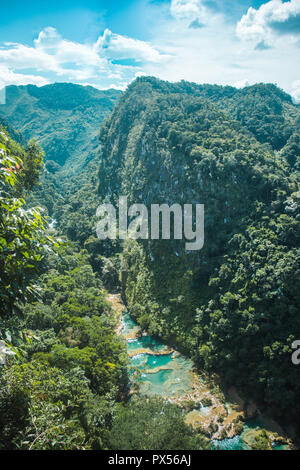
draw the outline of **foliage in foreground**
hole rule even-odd
[[[209,441],[200,433],[195,432],[191,427],[185,424],[181,408],[175,405],[158,398],[150,398],[141,397],[132,400],[126,407],[122,407],[115,420],[109,435],[110,447],[115,450],[199,450],[210,449]]]
[[[13,141],[2,127],[0,130],[0,330],[1,336],[5,338],[9,334],[15,333],[13,326],[15,317],[20,313],[20,303],[24,303],[34,297],[35,292],[32,283],[32,278],[38,274],[40,265],[45,253],[55,245],[54,241],[45,233],[45,221],[38,209],[25,209],[25,199],[26,191],[31,189],[36,182],[43,162],[43,154],[35,142],[30,142],[25,149]]]
[[[58,256],[49,255],[47,266],[49,270],[41,279],[39,302],[27,303],[23,309],[24,319],[20,327],[28,340],[20,345],[20,357],[12,364],[4,369],[0,387],[0,405],[1,413],[0,448],[43,449],[104,449],[108,446],[106,435],[113,418],[117,402],[126,396],[127,376],[127,356],[124,343],[115,333],[115,320],[109,306],[105,300],[105,292],[100,281],[93,272],[85,253],[76,253],[75,247],[62,247],[57,251]]]

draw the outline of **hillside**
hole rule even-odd
[[[83,86],[67,83],[55,83],[55,84],[38,87],[32,85],[24,86],[8,86],[6,90],[6,104],[0,106],[0,115],[4,117],[16,131],[21,132],[25,139],[37,138],[45,153],[46,161],[56,162],[50,168],[60,169],[60,167],[65,166],[62,173],[69,176],[82,168],[95,154],[97,147],[97,138],[100,124],[112,109],[121,92],[117,90],[109,90],[101,91],[89,86]]]
[[[0,126],[1,126],[5,129],[6,129],[9,134],[13,139],[16,142],[20,144],[25,144],[26,140],[25,139],[21,133],[16,131],[4,118],[0,116]]]
[[[39,208],[33,208],[27,199],[37,181],[43,166],[43,152],[33,141],[23,147],[11,139],[4,127],[0,127],[0,361],[0,450],[103,450],[125,448],[145,450],[151,448],[194,450],[210,449],[210,442],[201,431],[195,431],[185,423],[182,409],[174,403],[169,403],[157,397],[145,399],[129,396],[130,383],[128,357],[125,340],[118,333],[119,319],[112,308],[110,298],[98,273],[92,269],[89,254],[65,237],[62,241],[48,225]],[[44,194],[53,199],[52,186],[43,187]]]
[[[142,76],[131,85],[101,129],[100,138],[101,146],[99,180],[99,194],[102,199],[117,202],[119,195],[128,195],[129,204],[143,202],[148,208],[151,203],[205,203],[205,244],[202,252],[186,252],[181,241],[126,241],[121,259],[123,293],[131,312],[142,327],[191,355],[200,368],[220,373],[226,384],[235,385],[263,409],[268,409],[283,422],[295,422],[300,410],[296,402],[299,395],[299,371],[291,362],[292,341],[300,336],[299,306],[300,227],[299,202],[299,139],[300,109],[292,103],[291,98],[273,85],[260,84],[240,90],[207,85],[200,86],[184,82],[173,84]]]
[[[142,328],[190,356],[199,369],[219,374],[226,387],[236,386],[247,402],[254,400],[261,410],[267,410],[283,424],[297,426],[299,386],[299,370],[291,362],[292,342],[300,337],[299,307],[300,225],[299,203],[300,107],[294,105],[290,97],[273,85],[260,84],[240,90],[232,87],[163,82],[151,77],[141,77],[130,85],[100,128],[100,147],[82,123],[93,122],[91,89],[81,87],[76,101],[73,93],[61,93],[63,85],[53,85],[46,94],[47,87],[14,87],[10,89],[27,105],[28,115],[15,114],[22,126],[17,127],[28,137],[40,136],[40,142],[49,146],[47,168],[40,185],[27,199],[30,205],[41,202],[58,224],[58,232],[87,250],[89,262],[109,289],[121,288],[131,313]],[[184,241],[102,241],[95,238],[96,210],[100,200],[116,204],[120,195],[128,195],[128,204],[142,202],[148,207],[153,203],[205,204],[205,243],[202,251],[186,252]],[[71,148],[70,157],[56,157],[51,151],[50,139],[57,139],[58,148]],[[57,119],[63,119],[64,112],[70,116],[64,132],[60,133]],[[75,116],[81,130],[73,142],[71,137]],[[78,90],[69,84],[65,90]],[[40,130],[39,112],[42,118]]]
[[[59,221],[64,233],[70,236],[72,240],[84,240],[81,234],[82,230],[90,232],[92,220],[96,209],[97,167],[96,159],[98,150],[98,136],[101,123],[110,112],[121,93],[117,90],[109,90],[101,91],[89,86],[82,86],[69,83],[57,83],[37,88],[33,85],[23,86],[9,86],[6,90],[6,105],[0,105],[0,123],[6,127],[12,137],[24,145],[29,139],[36,138],[45,153],[45,170],[41,176],[40,182],[28,196],[27,201],[29,205],[43,207],[51,217]],[[80,215],[78,211],[78,203],[73,204],[74,193],[81,194],[81,188],[88,186],[87,194],[81,200],[81,204],[86,204],[86,210]]]

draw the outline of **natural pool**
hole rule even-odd
[[[151,396],[158,395],[168,398],[180,398],[186,396],[193,391],[193,364],[191,360],[182,356],[176,352],[171,352],[167,346],[158,340],[147,335],[139,337],[135,337],[136,332],[140,329],[128,313],[122,313],[122,322],[123,325],[122,332],[127,341],[128,352],[132,369],[140,371],[140,392]],[[247,450],[251,449],[244,439],[251,442],[251,438],[253,431],[262,428],[262,423],[258,420],[251,420],[245,424],[242,434],[231,439],[217,440],[212,440],[213,448],[223,450]],[[211,410],[200,402],[199,409],[191,413],[199,416],[203,419],[208,416]],[[279,450],[287,450],[289,446],[279,445],[272,448]]]
[[[160,395],[166,397],[183,395],[189,391],[193,377],[192,372],[193,365],[191,361],[173,352],[170,353],[167,346],[154,339],[149,336],[127,339],[128,352],[130,356],[130,364],[132,368],[137,369],[141,372],[140,387],[140,392],[149,395]],[[136,326],[128,314],[123,314],[123,334],[129,336],[137,331]]]

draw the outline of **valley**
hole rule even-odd
[[[0,107],[2,127],[1,137],[3,188],[9,187],[1,211],[7,223],[2,225],[1,335],[19,353],[2,372],[0,448],[65,449],[173,449],[286,449],[299,446],[299,369],[291,363],[292,342],[300,336],[299,308],[300,230],[299,162],[300,152],[300,110],[288,95],[274,85],[260,84],[241,89],[185,82],[169,83],[150,77],[138,77],[124,93],[114,90],[103,91],[71,84],[56,84],[43,87],[8,87],[7,104]],[[183,240],[98,240],[96,207],[107,202],[116,205],[124,195],[130,204],[205,204],[205,242],[202,250],[187,252]],[[21,238],[18,230],[31,222],[28,238]],[[161,431],[154,433],[158,419]],[[39,142],[27,144],[32,137]]]

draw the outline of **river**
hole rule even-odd
[[[140,336],[138,326],[129,314],[125,310],[121,315],[121,327],[120,332],[127,342],[128,354],[130,358],[130,366],[132,382],[138,383],[140,393],[152,396],[159,395],[172,402],[184,406],[186,417],[186,422],[196,427],[201,426],[206,429],[211,438],[213,449],[232,450],[250,450],[256,435],[263,427],[262,419],[258,418],[244,422],[238,420],[242,413],[234,403],[226,402],[219,389],[215,387],[204,378],[194,373],[192,361],[171,349],[160,341],[147,335]],[[278,450],[288,450],[289,446],[277,443],[273,437],[272,448]],[[240,430],[238,435],[235,427],[239,421]],[[186,405],[191,408],[186,410]]]

